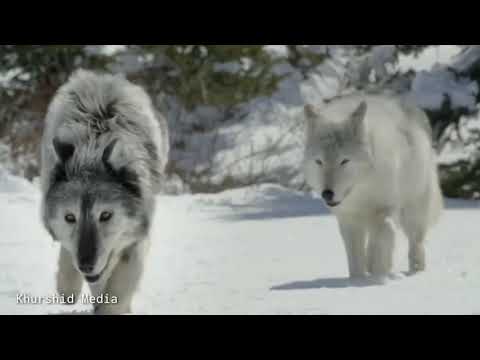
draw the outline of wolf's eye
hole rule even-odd
[[[346,159],[341,162],[341,166],[344,166],[348,164],[349,162],[350,164],[350,160]]]
[[[102,222],[106,222],[111,220],[113,216],[113,213],[111,212],[103,212],[100,217],[100,221]]]
[[[76,217],[72,214],[67,214],[65,217],[65,221],[70,224],[72,224],[76,223]]]
[[[323,166],[323,162],[320,160],[316,160],[317,165],[322,166]]]

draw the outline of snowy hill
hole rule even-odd
[[[352,283],[346,279],[347,267],[342,243],[335,222],[319,201],[309,196],[271,185],[264,185],[212,195],[160,197],[153,233],[153,244],[141,290],[134,304],[135,314],[480,314],[480,246],[477,227],[480,205],[475,202],[450,202],[442,221],[430,236],[428,245],[429,271],[416,277],[400,276],[383,286],[366,283]],[[45,296],[54,295],[54,279],[57,248],[39,222],[39,192],[32,186],[27,186],[24,181],[1,173],[0,182],[0,314],[89,314],[89,306],[17,305],[17,295]],[[396,271],[400,274],[407,269],[405,239],[398,239]]]

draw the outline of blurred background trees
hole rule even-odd
[[[268,116],[256,116],[260,119],[254,120],[253,113],[264,114],[271,113],[278,114],[278,121],[293,121],[282,108],[301,109],[305,103],[314,99],[327,100],[331,97],[358,90],[371,91],[389,91],[410,96],[427,112],[434,129],[435,145],[442,156],[441,168],[443,188],[447,197],[480,198],[480,129],[477,125],[477,113],[480,100],[480,51],[477,45],[458,45],[458,54],[445,64],[439,64],[428,69],[402,68],[398,65],[402,57],[422,56],[425,52],[437,49],[440,45],[115,45],[0,45],[0,165],[14,173],[32,179],[38,176],[38,147],[43,125],[43,119],[49,103],[55,92],[75,69],[82,68],[120,73],[147,89],[159,110],[165,113],[173,130],[171,139],[173,151],[171,169],[187,186],[195,190],[218,191],[226,187],[248,185],[249,182],[233,175],[211,181],[205,174],[215,178],[214,164],[227,148],[237,146],[231,138],[242,121],[252,127],[261,125]],[[279,176],[251,177],[250,183],[277,180],[284,185],[295,184],[289,180],[299,177],[291,170],[285,182],[279,168],[265,169]],[[239,161],[249,156],[238,151]],[[268,144],[277,144],[282,135],[272,140]],[[252,146],[252,154],[262,152]]]

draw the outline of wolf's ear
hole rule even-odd
[[[74,155],[75,150],[75,146],[71,144],[63,142],[57,138],[54,138],[53,143],[54,148],[57,155],[61,162],[64,164]]]
[[[363,136],[365,132],[365,120],[368,108],[367,104],[364,100],[352,114],[350,117],[350,123],[353,129],[355,135],[359,136]]]

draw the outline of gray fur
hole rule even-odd
[[[80,274],[92,283],[91,288],[94,293],[106,293],[114,289],[109,295],[119,297],[120,304],[108,309],[103,306],[96,307],[99,313],[114,313],[131,310],[131,301],[143,271],[143,258],[138,256],[138,244],[146,243],[141,247],[146,249],[155,206],[155,196],[159,191],[169,156],[168,126],[164,118],[154,110],[150,98],[143,89],[121,77],[78,70],[57,93],[49,107],[41,146],[42,166],[41,172],[42,200],[42,216],[45,226],[55,240],[60,242],[62,246],[59,263],[59,273],[57,277],[59,291],[78,294],[82,283],[77,280]],[[93,266],[92,273],[81,272],[81,259]],[[114,281],[124,281],[119,274],[135,282],[123,287]],[[134,265],[121,259],[131,257],[137,255]],[[113,217],[103,216],[110,213]]]

